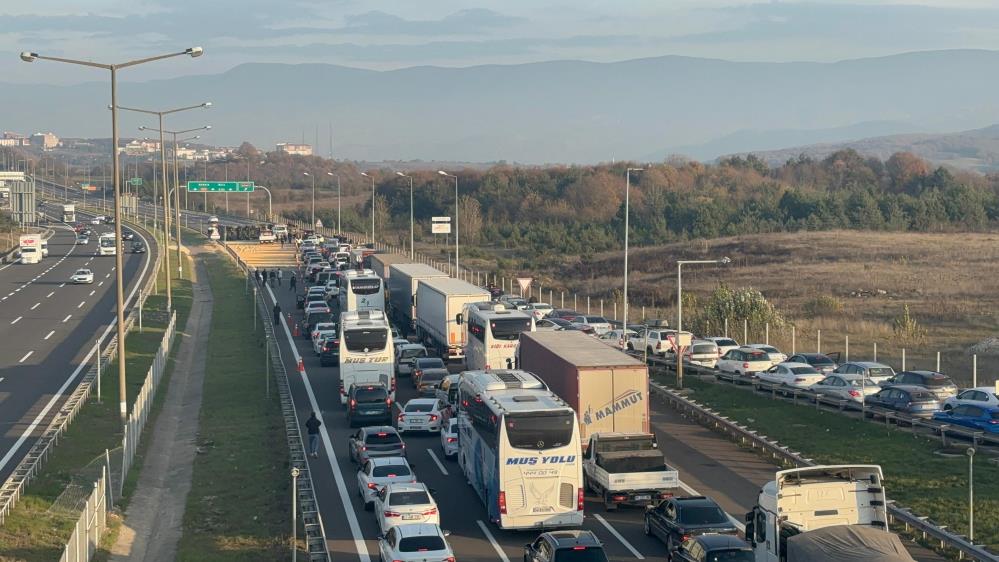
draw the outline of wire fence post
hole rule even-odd
[[[590,298],[588,295],[586,300],[587,302],[587,314],[590,314]]]
[[[906,349],[902,347],[901,363],[901,367],[902,371],[906,371]]]
[[[269,394],[270,352],[270,340],[267,340],[265,344],[265,395],[269,400]]]
[[[816,334],[816,353],[821,353],[821,329],[817,329]]]
[[[973,382],[972,386],[973,388],[977,387],[977,354],[974,354],[972,360],[972,372]]]
[[[728,317],[724,318],[724,329],[723,336],[727,338],[728,336],[728,326],[729,322],[728,321]]]
[[[936,372],[940,372],[941,355],[940,351],[936,351]]]
[[[297,558],[297,479],[300,473],[299,469],[296,467],[292,469],[291,474],[293,482],[292,491],[292,561],[296,562]]]
[[[744,319],[744,329],[743,342],[746,343],[748,342],[748,319]]]
[[[791,352],[793,356],[796,352],[796,328],[793,324],[791,327]]]
[[[849,362],[849,335],[845,335],[845,349],[844,351],[845,361]]]
[[[578,310],[578,302],[577,304],[578,299],[578,295],[574,293],[573,296],[573,310]]]
[[[764,344],[769,345],[769,322],[765,323],[765,339]]]
[[[877,341],[873,342],[873,362],[877,362]]]

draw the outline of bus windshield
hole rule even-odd
[[[535,450],[544,450],[561,447],[570,443],[574,430],[573,411],[556,411],[554,412],[541,412],[517,414],[506,414],[505,419],[506,431],[510,445],[515,448]]]
[[[99,241],[101,246],[104,247],[113,247],[115,243],[115,239],[113,238],[108,238],[102,237]]]
[[[381,287],[381,281],[378,279],[356,279],[350,281],[350,287],[352,292],[357,295],[369,295],[377,293]]]
[[[514,341],[518,340],[521,332],[530,331],[531,321],[529,318],[522,319],[518,318],[510,318],[506,319],[494,319],[490,321],[490,327],[494,338],[500,340]]]
[[[372,328],[370,329],[359,328],[355,329],[345,330],[344,335],[345,344],[348,350],[354,352],[361,352],[380,351],[385,349],[388,338],[388,330],[384,328]]]

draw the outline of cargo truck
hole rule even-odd
[[[522,333],[520,337],[519,368],[533,373],[576,410],[579,416],[581,443],[587,443],[590,435],[597,433],[649,433],[648,368],[643,362],[616,349],[599,343],[593,337],[578,331],[537,331]]]
[[[75,223],[76,219],[75,212],[75,204],[63,204],[63,222],[68,223]]]
[[[679,478],[677,470],[667,465],[663,452],[659,449],[654,435],[647,433],[600,433],[591,435],[583,459],[584,486],[601,496],[607,511],[614,511],[620,504],[649,506],[674,495],[679,487]]]
[[[746,516],[745,536],[752,545],[756,562],[809,562],[819,560],[830,562],[913,562],[900,539],[888,530],[888,515],[881,467],[876,465],[833,465],[801,468],[778,471],[775,480],[765,484],[758,497],[757,505]]]
[[[376,275],[386,281],[390,278],[390,266],[394,264],[414,263],[409,257],[393,253],[387,253],[385,254],[373,254],[367,257],[364,267],[372,269]]]
[[[466,304],[489,300],[489,293],[483,289],[462,280],[449,278],[419,280],[416,293],[416,326],[418,335],[425,345],[446,360],[463,360],[465,342],[464,331],[458,320]]]
[[[393,264],[388,267],[392,271],[386,281],[386,286],[388,290],[389,312],[391,317],[401,329],[416,330],[416,312],[415,299],[419,281],[433,279],[448,278],[447,274],[425,264],[407,264]]]
[[[42,239],[40,234],[21,234],[19,240],[20,264],[36,264],[40,262],[43,257],[41,247]]]

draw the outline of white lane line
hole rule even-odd
[[[66,323],[72,316],[72,314],[66,316],[62,322],[62,323]]]
[[[326,461],[330,464],[338,492],[342,500],[344,510],[360,562],[370,562],[370,557],[355,512],[350,503],[345,481],[331,442],[327,429],[328,425],[324,423],[319,428],[326,454]],[[322,421],[322,411],[317,402],[307,373],[304,369],[299,375],[302,380],[309,399],[312,411],[316,412],[317,418]],[[294,339],[288,327],[286,318],[282,315],[280,325],[285,335],[293,356],[293,360],[297,363],[303,359],[298,352]],[[266,288],[272,302],[276,302],[276,297],[268,285]]]
[[[480,520],[477,520],[477,524],[493,547],[502,562],[511,562],[507,556],[495,539],[484,522]]]
[[[12,292],[7,295],[9,297],[16,295],[14,294],[16,293]]]
[[[47,298],[51,298],[51,297],[54,293],[54,291],[50,292],[46,297]]]
[[[61,288],[65,286],[66,284],[67,283],[63,283],[59,285],[58,288]]]
[[[89,296],[93,296],[96,292],[96,290],[92,290],[89,294]]]
[[[679,487],[686,493],[692,496],[699,496],[703,495],[682,481],[679,481]],[[745,535],[745,524],[734,517],[730,514],[726,513],[730,520],[736,527],[741,532]]]
[[[102,281],[98,283],[98,286],[102,286],[104,283],[104,281]]]
[[[29,309],[31,310],[35,310],[41,303],[39,302],[37,303],[36,303]]]
[[[443,465],[432,450],[428,448],[427,451],[431,458],[440,470],[444,476],[448,476],[449,474],[445,467]]]
[[[82,308],[85,304],[86,301],[81,301],[78,306],[77,309]]]
[[[52,330],[42,339],[47,340],[56,332],[53,330]]]
[[[110,273],[109,273],[104,277],[109,278],[110,278]]]
[[[19,363],[23,363],[25,361],[33,354],[33,350],[31,351],[30,351],[22,357],[19,361]]]
[[[1,383],[4,379],[4,377],[0,377],[0,381]]]
[[[636,549],[611,525],[599,514],[595,513],[592,515],[616,538],[634,555],[634,557],[640,560],[644,560],[646,558]]]
[[[23,317],[21,316],[17,317],[17,318],[10,322],[11,325],[13,325],[20,321]]]

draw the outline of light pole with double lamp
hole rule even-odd
[[[175,223],[177,246],[178,279],[182,278],[183,274],[182,261],[180,214],[179,193],[179,189],[174,192]],[[178,131],[174,131],[162,129],[156,129],[145,127],[139,127],[140,130],[148,130],[160,132],[162,138],[163,133],[171,134],[173,138],[174,162],[174,175],[175,185],[177,180],[176,167],[176,152],[178,144],[177,137],[182,134],[198,131],[212,129],[211,125],[204,126]],[[167,236],[167,244],[169,247],[169,241]],[[204,106],[210,108],[210,104]]]
[[[415,258],[415,251],[414,243],[415,239],[414,218],[414,196],[413,177],[409,175],[396,171],[397,176],[409,179],[410,189],[410,213],[411,231],[410,248],[411,260]]]
[[[628,289],[628,282],[629,234],[630,198],[630,176],[631,172],[643,171],[643,168],[626,168],[626,190],[625,213],[624,236],[624,273],[623,296],[623,330],[621,340],[620,338],[622,348],[626,348],[628,337],[628,314],[629,310]]]
[[[310,177],[312,181],[312,195],[311,218],[311,228],[315,228],[316,222],[315,209],[316,189],[315,176],[307,172],[303,172],[303,175]]]
[[[340,175],[332,172],[326,172],[327,176],[335,177],[337,182],[337,198],[338,202],[337,209],[337,234],[339,235],[341,232],[341,196]]]
[[[33,52],[23,52],[19,55],[23,61],[47,60],[104,69],[110,72],[112,128],[112,149],[113,153],[112,164],[114,179],[114,211],[115,221],[114,228],[116,241],[121,240],[121,189],[119,169],[119,153],[118,148],[119,140],[117,122],[117,71],[126,68],[163,59],[184,55],[199,57],[204,53],[202,47],[192,47],[183,51],[139,59],[117,64],[105,64],[88,61],[42,56]],[[123,424],[127,419],[125,355],[124,303],[123,260],[122,252],[115,251],[116,305],[117,328],[120,414]]]
[[[439,175],[455,179],[454,180],[455,186],[455,218],[454,222],[455,240],[455,277],[459,277],[460,273],[459,264],[459,220],[458,179],[457,175],[450,174],[442,170],[438,170]]]
[[[682,332],[682,266],[690,264],[716,264],[725,265],[731,262],[730,258],[725,257],[715,260],[682,260],[677,262],[677,297],[678,301],[677,306],[677,333]]]
[[[371,176],[365,172],[361,172],[360,175],[366,177],[368,177],[371,181],[372,194],[371,197],[371,242],[373,248],[375,244],[375,194],[376,196],[375,187],[375,180],[373,176]]]

